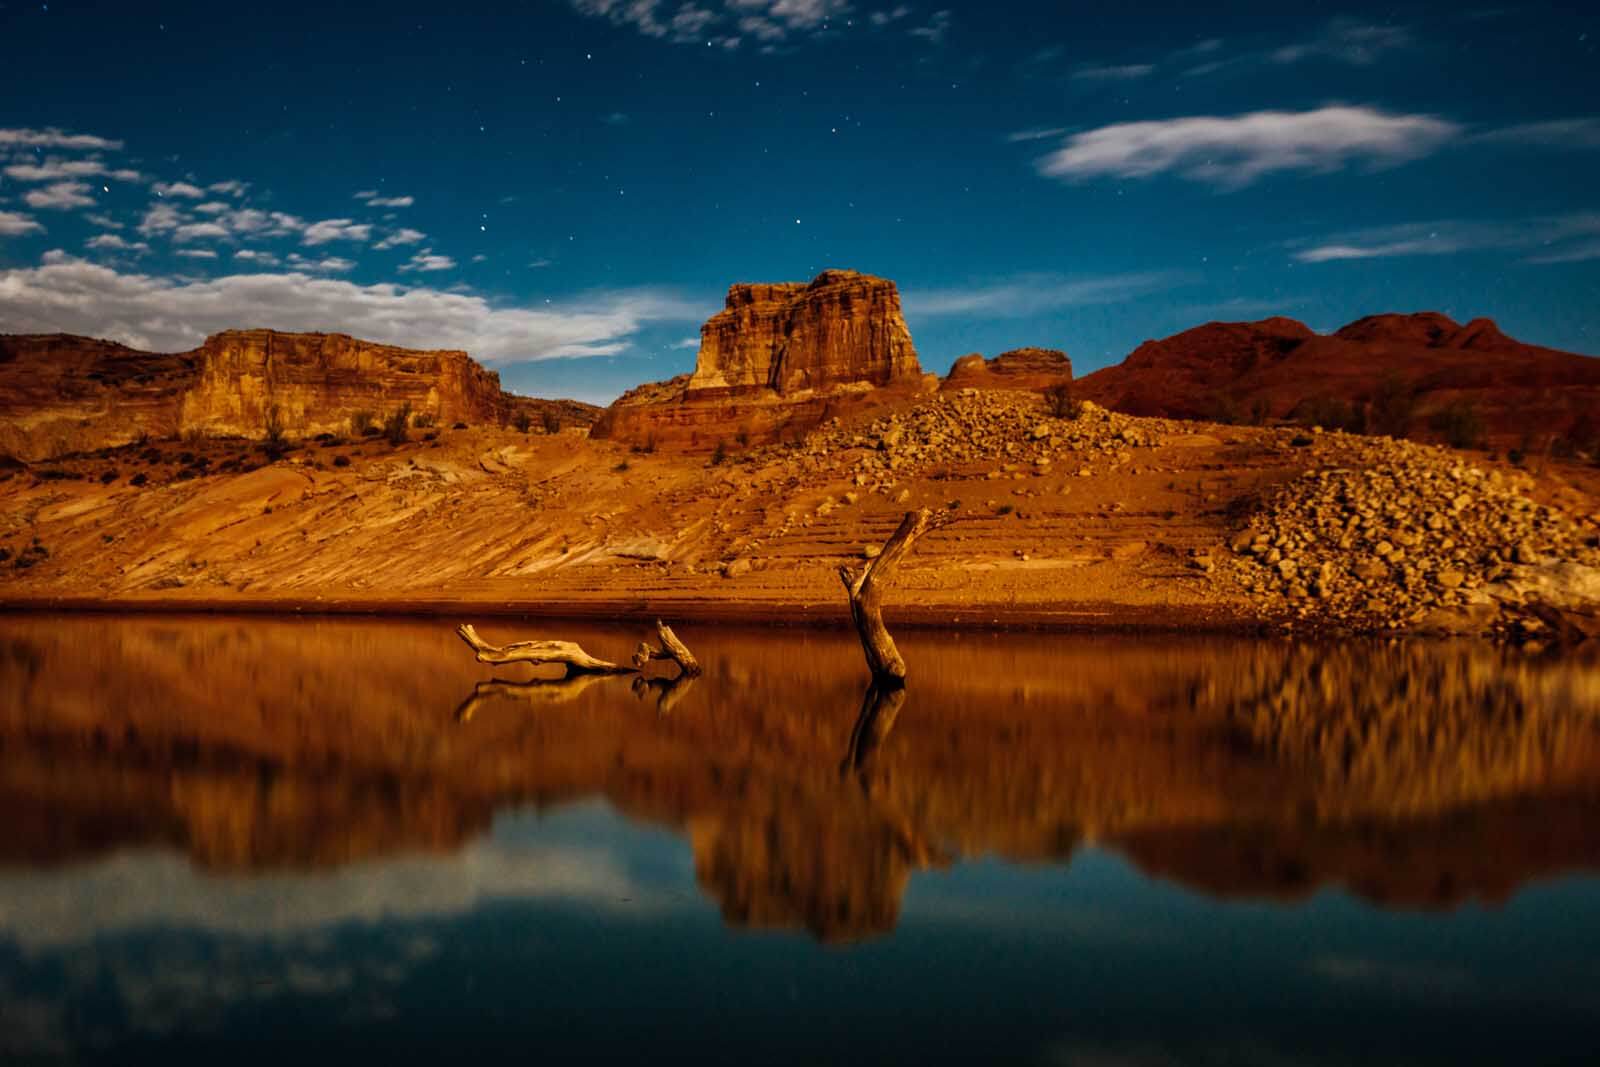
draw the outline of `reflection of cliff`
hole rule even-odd
[[[61,862],[132,844],[169,844],[207,867],[235,870],[337,864],[396,852],[454,850],[486,829],[496,809],[600,795],[631,815],[682,830],[694,850],[698,878],[732,923],[805,928],[833,940],[891,929],[908,876],[950,858],[991,853],[1031,860],[1065,859],[1083,839],[1109,843],[1150,871],[1210,892],[1293,896],[1336,883],[1377,901],[1441,907],[1477,895],[1499,900],[1532,876],[1600,865],[1600,837],[1589,828],[1600,791],[1600,664],[1507,660],[1488,647],[1341,646],[908,635],[901,644],[918,669],[910,689],[864,722],[858,650],[849,635],[688,634],[708,671],[694,686],[668,692],[614,678],[574,688],[490,686],[444,624],[13,617],[0,622],[0,862]],[[561,627],[601,657],[625,655],[635,633]]]

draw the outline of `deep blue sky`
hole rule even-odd
[[[337,330],[403,343],[464,347],[500,368],[511,388],[595,399],[690,368],[698,326],[733,280],[802,280],[831,265],[895,278],[925,367],[943,372],[957,355],[1034,343],[1066,348],[1081,372],[1118,360],[1141,341],[1206,321],[1288,314],[1324,331],[1372,311],[1438,309],[1463,319],[1487,314],[1523,340],[1600,354],[1600,16],[1556,7],[1207,5],[933,4],[824,0],[546,0],[509,15],[494,5],[0,3],[0,331],[63,329],[178,349],[225,325]]]

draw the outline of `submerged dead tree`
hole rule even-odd
[[[876,683],[902,684],[906,676],[906,665],[883,621],[881,610],[881,592],[879,583],[888,579],[900,561],[917,541],[930,527],[930,513],[926,508],[906,514],[900,525],[885,543],[879,554],[858,571],[850,566],[840,566],[839,574],[849,597],[852,617],[862,643],[866,661]]]
[[[641,642],[633,656],[634,667],[642,670],[651,660],[670,660],[676,663],[683,677],[692,678],[702,674],[702,667],[687,647],[665,623],[658,619],[655,624],[660,646],[654,646],[646,642]]]
[[[516,642],[503,646],[495,646],[484,641],[470,624],[462,624],[456,631],[459,637],[473,649],[479,662],[497,665],[516,663],[528,663],[534,665],[560,664],[566,667],[568,674],[586,673],[609,674],[633,673],[637,668],[614,663],[593,657],[576,643],[567,641],[530,641]]]

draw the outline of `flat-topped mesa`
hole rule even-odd
[[[634,389],[613,403],[590,433],[636,444],[648,441],[711,448],[718,442],[736,438],[758,442],[814,426],[849,393],[894,386],[924,387],[924,376],[901,311],[899,294],[894,282],[851,270],[825,270],[809,283],[741,283],[730,286],[724,309],[704,323],[695,371],[686,377]]]
[[[346,335],[285,333],[260,329],[222,332],[207,339],[196,351],[198,378],[182,397],[179,422],[183,429],[221,435],[252,435],[262,432],[273,418],[284,430],[299,435],[346,431],[352,416],[364,411],[378,417],[403,405],[442,422],[499,423],[506,409],[497,372],[488,371],[460,350],[414,350],[360,340]]]

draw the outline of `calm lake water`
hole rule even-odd
[[[530,669],[480,667],[445,622],[0,616],[0,1061],[25,1062],[460,1062],[1015,1063],[1096,1065],[1592,1062],[1600,1020],[1600,660],[1532,659],[1480,645],[1354,644],[910,633],[900,638],[914,676],[903,694],[870,692],[852,634],[678,627],[708,669],[690,684],[610,678],[528,684]],[[644,629],[502,621],[479,625],[485,638],[574,637],[596,654],[625,660]]]

